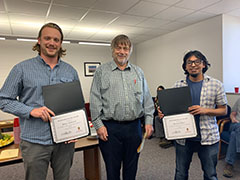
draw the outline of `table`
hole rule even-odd
[[[98,140],[96,139],[89,139],[86,137],[78,140],[75,144],[75,151],[83,151],[84,171],[84,173],[86,180],[101,180],[101,169],[100,158],[100,154],[98,146]],[[22,157],[20,151],[18,157],[4,160],[0,160],[0,166],[4,166],[6,165],[18,163],[22,162]],[[1,149],[0,150],[0,154],[2,150],[19,148],[19,145],[13,144]]]
[[[2,129],[7,128],[12,128],[13,126],[13,121],[15,120],[11,119],[12,120],[6,120],[0,121],[0,133]]]

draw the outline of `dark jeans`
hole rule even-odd
[[[196,151],[201,162],[202,169],[204,173],[204,175],[203,179],[206,180],[217,180],[216,167],[217,163],[218,147],[219,142],[212,145],[201,145],[200,142],[196,141],[186,141],[186,142],[185,146],[176,143],[176,165],[175,180],[187,180],[188,178],[188,172],[194,151],[195,153]]]
[[[103,122],[107,129],[108,133],[108,141],[103,141],[99,139],[99,144],[102,155],[105,163],[107,175],[107,180],[120,180],[120,174],[121,164],[123,168],[122,171],[123,180],[135,180],[137,171],[138,162],[139,154],[137,153],[137,149],[141,142],[142,136],[140,120],[136,120],[134,121],[125,123],[121,123],[113,121],[103,121]]]
[[[160,116],[156,116],[155,119],[155,123],[154,121],[155,127],[155,133],[156,137],[161,138],[165,138],[164,129],[163,124],[163,120],[158,117]]]
[[[233,165],[236,159],[236,154],[240,152],[240,123],[232,123],[230,127],[231,134],[230,137],[230,141],[228,147],[225,161],[229,164]]]

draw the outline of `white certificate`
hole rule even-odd
[[[89,130],[88,121],[84,110],[78,110],[76,111],[75,111],[59,115],[52,117],[52,121],[50,123],[53,139],[55,143],[65,142],[66,141],[75,139],[89,135]]]
[[[197,136],[197,132],[196,127],[195,120],[193,115],[189,113],[183,113],[185,114],[171,115],[167,116],[163,118],[163,122],[165,135],[166,139],[171,140],[177,139],[181,139],[193,137]]]

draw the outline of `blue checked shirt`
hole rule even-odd
[[[153,124],[153,117],[154,107],[152,99],[142,70],[138,67],[128,62],[127,67],[123,71],[119,69],[114,61],[111,61],[102,65],[96,70],[92,84],[90,96],[90,103],[91,115],[94,127],[97,129],[103,126],[102,120],[107,120],[112,119],[120,121],[131,121],[141,117],[141,116],[145,116],[145,124]]]
[[[44,102],[42,94],[42,86],[79,80],[77,72],[72,66],[66,63],[59,59],[58,64],[52,69],[45,62],[40,55],[31,59],[22,62],[14,66],[7,78],[3,86],[0,91],[0,109],[4,111],[15,115],[20,117],[21,139],[25,140],[29,142],[47,145],[53,144],[50,129],[49,123],[37,118],[30,117],[30,113],[34,108],[38,108],[44,106]]]
[[[210,108],[214,109],[217,105],[225,105],[227,104],[227,100],[223,85],[220,81],[205,75],[204,74],[204,78],[201,92],[200,101],[200,106],[204,108]],[[204,115],[200,115],[200,123],[201,143],[203,145],[210,145],[214,144],[219,141],[220,137],[219,136],[219,132],[218,127],[215,116]],[[175,83],[175,87],[180,87],[187,86],[187,84],[186,80],[180,80]],[[185,139],[180,139],[182,140],[177,140],[178,143],[184,145],[185,143]]]

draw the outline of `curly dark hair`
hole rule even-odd
[[[203,74],[207,71],[210,66],[210,65],[207,59],[201,52],[197,50],[194,50],[189,52],[184,56],[183,61],[182,67],[185,72],[186,76],[187,75],[189,74],[187,70],[186,69],[186,65],[187,61],[190,57],[194,56],[199,59],[202,60],[205,66],[202,71],[203,73]]]

